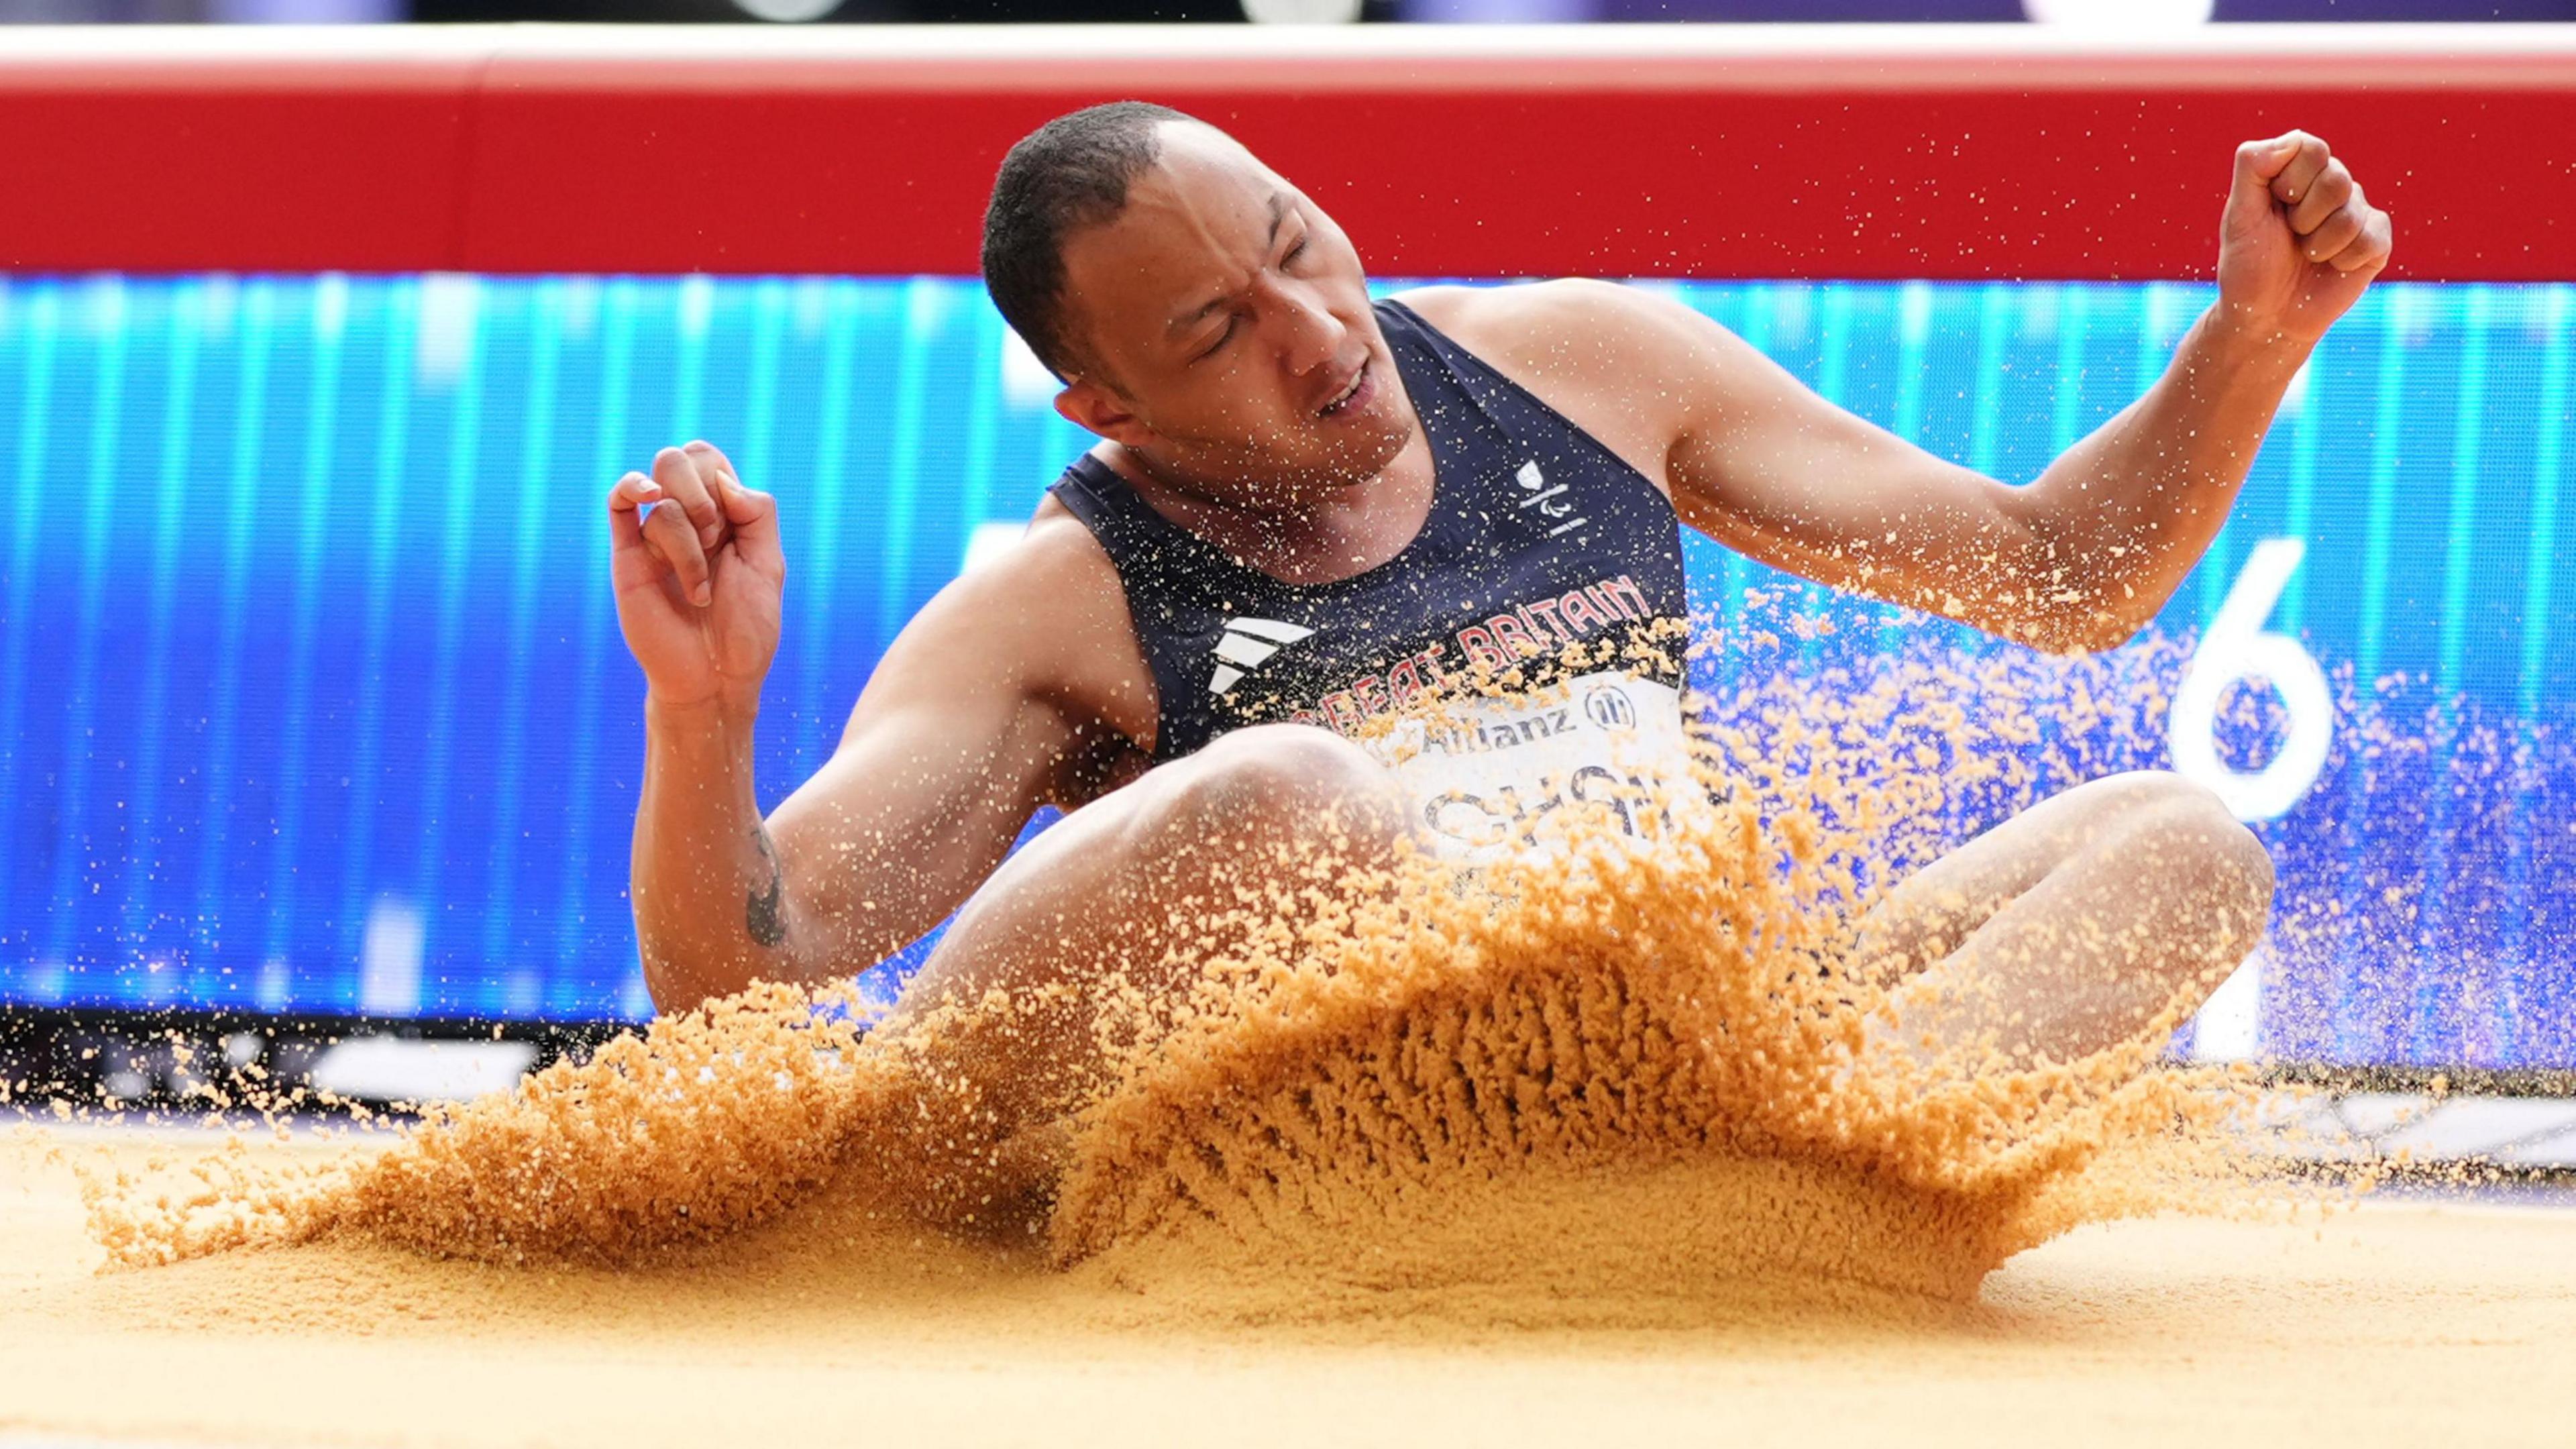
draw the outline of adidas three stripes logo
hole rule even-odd
[[[1301,641],[1314,633],[1314,629],[1282,621],[1249,617],[1230,618],[1213,651],[1220,661],[1210,679],[1210,693],[1225,696],[1246,674],[1262,665],[1283,646]]]

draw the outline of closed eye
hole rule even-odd
[[[1190,359],[1193,364],[1207,360],[1225,347],[1236,331],[1239,318],[1230,316],[1224,327],[1213,342]]]
[[[1213,357],[1227,345],[1236,333],[1240,317],[1229,317],[1225,326],[1211,343],[1191,358],[1190,363],[1194,365]],[[1301,236],[1283,256],[1280,264],[1283,269],[1297,262],[1308,250],[1311,234]]]

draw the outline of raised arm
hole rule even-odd
[[[1686,521],[1744,554],[1818,581],[1944,615],[2048,650],[2105,649],[2128,638],[2160,609],[2223,524],[2283,394],[2318,339],[2387,263],[2390,226],[2319,140],[2298,132],[2241,147],[2222,227],[2218,301],[2190,328],[2164,374],[2142,397],[2062,454],[2029,486],[2012,487],[1940,458],[1822,399],[1726,329],[1678,304],[1633,289],[1591,288],[1571,304],[1598,313],[1583,330],[1608,339],[1618,374],[1658,379],[1648,406],[1666,410],[1652,441],[1676,506]]]
[[[773,504],[741,486],[720,452],[696,445],[660,456],[652,479],[630,474],[610,497],[621,624],[648,678],[647,759],[630,868],[633,908],[648,984],[660,1009],[682,1009],[761,980],[813,983],[860,970],[934,926],[989,874],[1035,807],[1080,794],[1100,761],[1121,745],[1097,701],[1121,687],[1117,650],[1078,647],[1082,631],[1120,635],[1070,550],[1023,549],[1025,567],[957,580],[904,629],[870,678],[831,760],[764,820],[756,804],[752,746],[760,681],[775,650],[782,579]],[[638,523],[642,502],[663,503]]]

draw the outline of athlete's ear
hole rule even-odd
[[[1062,417],[1100,437],[1132,447],[1156,442],[1156,436],[1108,387],[1089,377],[1076,377],[1055,396],[1054,406]]]

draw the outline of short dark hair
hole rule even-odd
[[[984,223],[981,264],[988,291],[998,311],[1044,364],[1062,378],[1075,372],[1065,324],[1063,241],[1076,230],[1112,220],[1124,210],[1130,185],[1160,157],[1159,125],[1193,119],[1169,107],[1131,100],[1096,105],[1056,118],[1017,142],[1004,158],[993,186]]]

